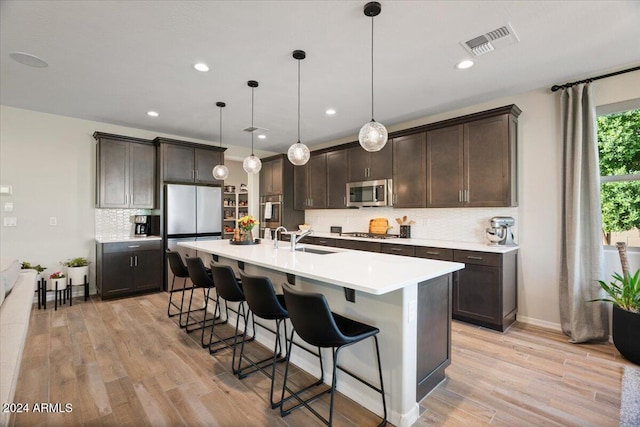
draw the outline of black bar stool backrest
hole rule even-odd
[[[244,301],[244,295],[236,280],[235,273],[231,267],[224,265],[215,265],[211,262],[211,271],[218,295],[225,300],[233,302],[237,302]]]
[[[167,249],[166,254],[169,262],[170,268],[174,276],[184,278],[189,277],[189,273],[186,266],[185,266],[179,253]]]
[[[256,316],[269,320],[280,319],[288,317],[288,312],[284,306],[284,300],[281,300],[276,294],[272,282],[268,277],[252,276],[247,275],[240,272],[241,276],[245,297],[251,309]]]
[[[188,273],[190,278],[194,286],[198,287],[209,288],[214,287],[214,282],[211,277],[207,273],[207,271],[200,257],[188,257],[186,258]]]
[[[353,341],[353,340],[341,333],[337,326],[324,295],[318,293],[304,292],[295,290],[284,284],[282,285],[286,304],[290,319],[296,332],[305,341],[313,346],[324,347],[338,347],[344,345]]]

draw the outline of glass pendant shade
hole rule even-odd
[[[363,149],[369,152],[376,152],[381,150],[385,145],[388,139],[388,132],[384,125],[373,120],[364,125],[359,132],[359,142]]]
[[[224,165],[217,165],[213,168],[212,173],[213,177],[217,180],[225,180],[229,176],[229,172],[228,168]]]
[[[256,174],[260,172],[262,165],[261,160],[253,154],[245,158],[243,162],[243,169],[249,174]]]
[[[301,142],[297,142],[289,147],[287,155],[290,162],[294,165],[299,166],[303,165],[307,163],[310,157],[310,152],[307,146]]]

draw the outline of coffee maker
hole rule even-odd
[[[159,235],[159,215],[134,215],[134,235],[137,237],[143,237],[151,235]]]
[[[495,245],[514,246],[518,245],[514,241],[511,229],[515,224],[514,218],[510,217],[497,216],[490,219],[490,225],[492,226],[486,229],[486,236],[490,242],[489,245]]]

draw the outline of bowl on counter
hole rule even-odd
[[[300,231],[308,231],[311,227],[311,225],[309,224],[302,224],[298,226],[298,227]]]

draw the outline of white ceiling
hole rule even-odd
[[[215,101],[224,101],[224,145],[250,146],[250,135],[241,130],[251,124],[251,92],[246,80],[257,79],[261,85],[255,90],[255,126],[268,129],[267,140],[255,139],[256,148],[283,153],[297,138],[297,63],[290,55],[296,48],[308,52],[302,64],[301,139],[310,146],[354,134],[370,118],[370,18],[363,16],[364,1],[31,1],[0,1],[0,102],[5,105],[217,142],[219,138],[219,112]],[[375,20],[375,118],[387,126],[489,100],[640,64],[640,1],[386,1],[382,1],[382,12]],[[459,43],[502,26],[510,22],[521,41],[478,58],[474,67],[465,71],[453,69],[456,62],[469,56]],[[48,68],[32,68],[17,63],[8,56],[16,51],[37,55],[48,62]],[[199,73],[191,67],[200,60],[210,65],[209,73]],[[330,106],[338,112],[330,118],[323,113]],[[149,109],[160,112],[156,119],[145,115]]]

